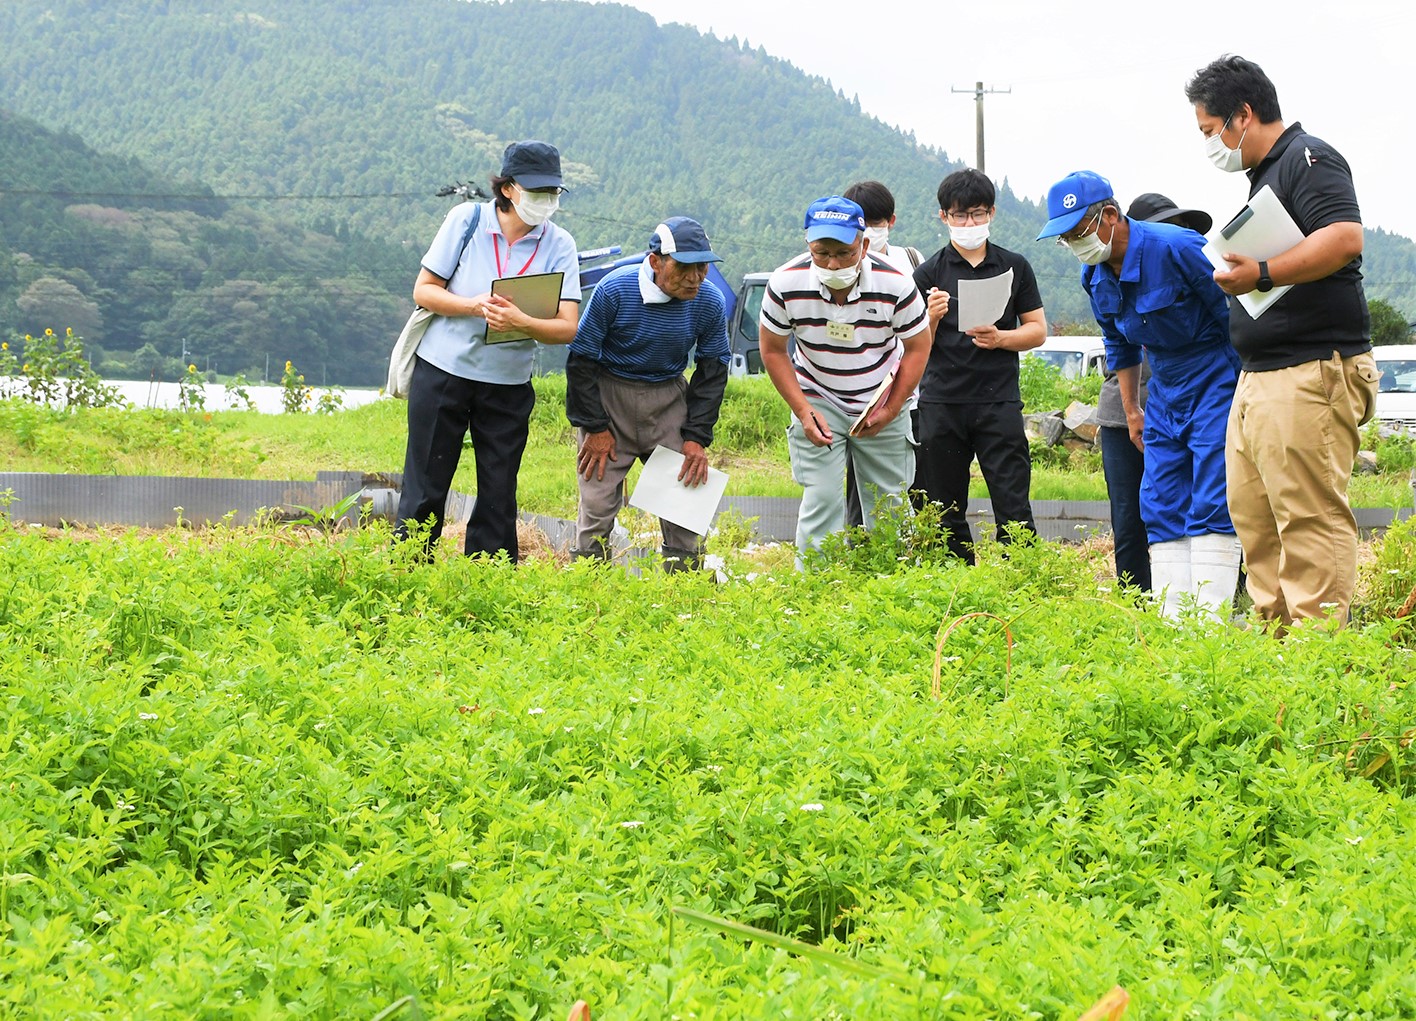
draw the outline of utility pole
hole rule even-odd
[[[951,93],[973,93],[976,101],[976,168],[981,173],[985,172],[984,96],[988,94],[1011,94],[1011,87],[1004,89],[990,88],[986,90],[982,81],[977,81],[973,90],[951,87]]]

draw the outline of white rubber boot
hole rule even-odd
[[[1238,581],[1241,553],[1239,541],[1233,534],[1207,533],[1190,539],[1190,587],[1198,606],[1216,620],[1227,623],[1230,618],[1233,598]]]
[[[1184,601],[1191,591],[1191,539],[1187,537],[1179,540],[1150,544],[1149,549],[1152,578],[1152,593],[1161,603],[1161,612],[1166,618],[1174,619],[1178,617]]]

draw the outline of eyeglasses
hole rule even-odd
[[[1101,215],[1104,210],[1099,210],[1093,219],[1083,224],[1080,229],[1075,229],[1065,234],[1060,235],[1055,238],[1055,244],[1062,247],[1066,247],[1069,243],[1079,240],[1087,234],[1093,223],[1099,223]]]
[[[528,189],[516,184],[515,186],[524,193],[529,194],[552,196],[559,196],[564,194],[565,188],[554,186],[543,188]]]
[[[948,223],[962,226],[969,223],[980,224],[988,222],[991,215],[991,210],[986,208],[978,208],[965,211],[950,210],[947,214]]]

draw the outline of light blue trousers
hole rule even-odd
[[[808,401],[833,434],[831,447],[817,447],[807,439],[800,422],[794,418],[788,429],[788,444],[793,477],[804,488],[795,539],[799,553],[818,548],[825,536],[845,529],[845,476],[848,450],[854,464],[865,529],[873,527],[878,500],[897,507],[904,503],[906,492],[915,475],[915,454],[909,414],[904,411],[873,437],[853,438],[847,435],[853,418],[817,398]]]

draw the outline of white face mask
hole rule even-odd
[[[1098,214],[1098,226],[1096,231],[1073,240],[1063,241],[1071,251],[1084,265],[1098,265],[1109,260],[1112,246],[1110,240],[1104,243],[1099,239],[1100,221],[1101,214]],[[1114,239],[1114,227],[1111,235]]]
[[[974,250],[979,248],[985,243],[989,236],[990,224],[986,223],[963,226],[948,225],[950,240],[956,247],[966,250]]]
[[[860,270],[859,262],[850,266],[833,269],[826,269],[813,262],[812,267],[813,274],[819,283],[831,289],[845,289],[851,287],[858,278]]]
[[[534,227],[546,221],[559,208],[559,195],[542,193],[529,192],[516,185],[514,189],[520,200],[513,199],[513,206],[518,216],[528,225]]]
[[[1205,140],[1205,152],[1210,161],[1220,170],[1226,172],[1238,172],[1243,170],[1242,144],[1247,132],[1247,126],[1241,136],[1238,147],[1231,149],[1224,144],[1222,135],[1229,125],[1231,117],[1225,123],[1221,130]]]
[[[864,231],[864,235],[869,244],[869,251],[878,254],[884,255],[888,249],[889,225],[877,227],[867,227]]]

